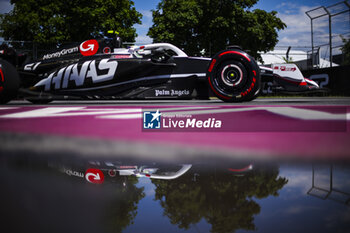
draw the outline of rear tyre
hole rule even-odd
[[[15,67],[7,61],[0,59],[0,104],[5,104],[11,100],[17,97],[18,90],[20,85],[20,79]]]
[[[235,102],[250,101],[258,96],[260,87],[260,75],[258,66],[253,58],[244,52],[238,49],[226,50],[220,52],[214,56],[210,64],[207,74],[209,85],[216,97],[226,102]]]

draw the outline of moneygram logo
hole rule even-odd
[[[99,46],[98,42],[95,40],[87,40],[80,44],[79,48],[80,52],[83,56],[91,56],[97,53]]]
[[[104,181],[104,175],[102,171],[98,169],[90,168],[86,170],[85,176],[86,180],[91,183],[98,184],[102,184]]]
[[[58,58],[65,55],[75,53],[79,51],[78,47],[72,47],[74,48],[63,49],[60,51],[53,53],[44,55],[42,59],[45,60],[47,59]]]
[[[161,114],[158,109],[156,112],[153,112],[149,111],[143,112],[143,128],[146,129],[160,129],[161,127]]]

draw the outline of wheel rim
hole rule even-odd
[[[221,74],[221,78],[224,84],[228,85],[226,86],[234,87],[238,85],[242,82],[243,78],[243,72],[240,67],[234,64],[228,64],[230,65],[226,65],[222,70]]]
[[[224,96],[228,98],[239,95],[242,90],[245,86],[247,81],[248,75],[246,68],[242,63],[238,62],[226,62],[221,65],[216,74],[214,74],[212,82],[213,86],[219,94]]]

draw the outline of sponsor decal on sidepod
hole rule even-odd
[[[51,84],[53,84],[55,89],[67,88],[69,81],[74,81],[76,87],[81,86],[84,84],[86,78],[91,78],[93,83],[97,83],[107,81],[113,79],[115,73],[118,65],[118,62],[114,60],[110,61],[109,59],[102,59],[97,66],[95,60],[85,61],[81,66],[79,71],[78,67],[78,63],[70,65],[66,67],[62,68],[57,72],[53,72],[46,78],[42,80],[34,86],[45,86],[45,91],[51,90]],[[108,70],[107,74],[98,75],[97,71],[101,71],[103,70]],[[64,80],[61,82],[62,78]]]
[[[78,47],[72,47],[74,48],[65,49],[61,50],[61,51],[50,54],[47,54],[43,56],[43,60],[54,58],[58,58],[67,54],[69,54],[74,53],[79,51]]]

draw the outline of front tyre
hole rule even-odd
[[[226,50],[220,52],[214,56],[209,66],[207,74],[209,85],[216,97],[226,102],[236,102],[249,101],[257,97],[260,89],[260,75],[258,66],[253,58],[244,52],[238,49]]]
[[[11,100],[17,97],[17,95],[20,83],[20,79],[15,67],[7,61],[0,59],[0,104],[5,104]]]

